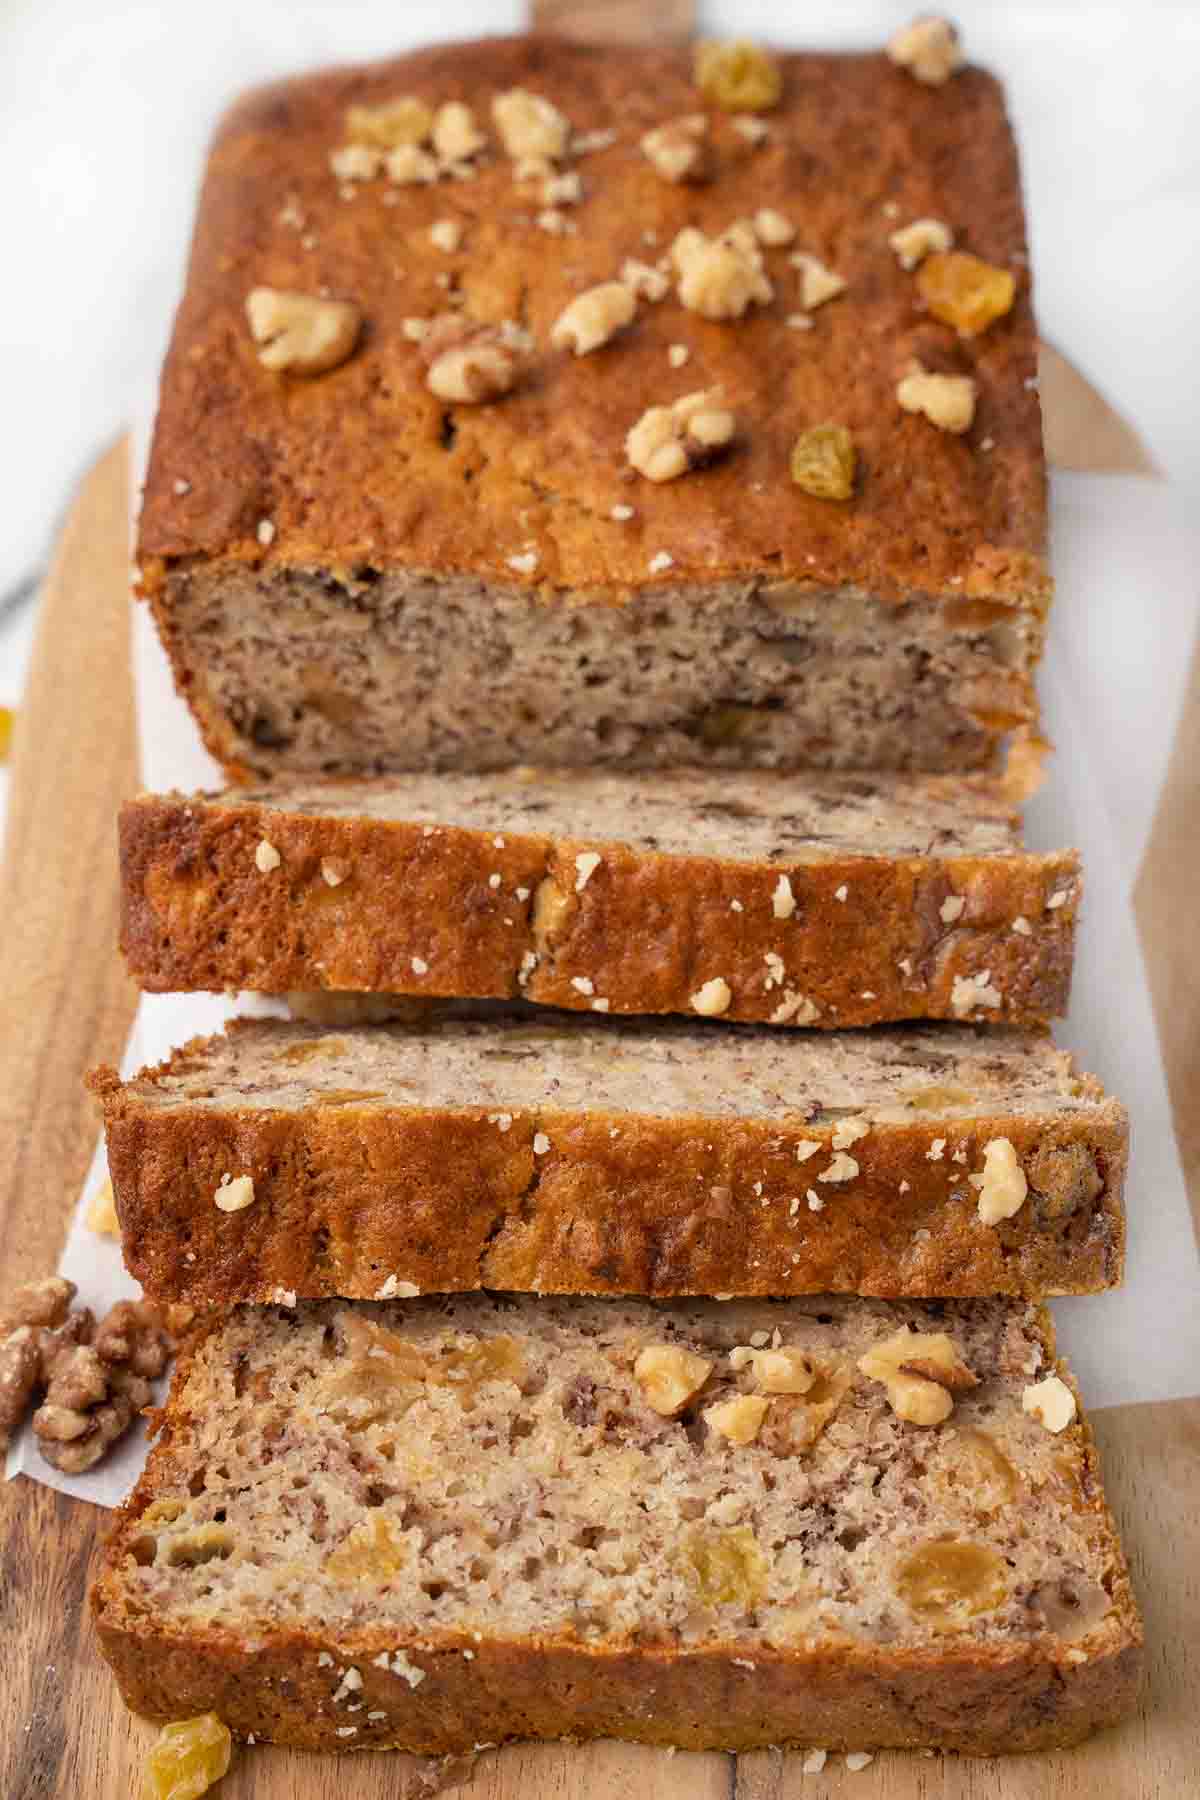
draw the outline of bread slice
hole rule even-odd
[[[662,1025],[545,1013],[516,1017],[460,1015],[338,1031],[270,1020],[240,1022],[226,1035],[193,1042],[125,1083],[111,1069],[96,1072],[126,1263],[153,1298],[198,1303],[485,1288],[661,1295],[850,1292],[890,1295],[1088,1292],[1121,1279],[1127,1123],[1124,1111],[1044,1037],[950,1026],[798,1037],[747,1026]]]
[[[446,775],[196,796],[140,796],[121,810],[122,944],[132,974],[151,991],[339,989],[430,996],[505,997],[611,1013],[690,1013],[710,1007],[714,979],[729,989],[724,1018],[826,1028],[920,1018],[967,1018],[1033,1024],[1066,1011],[1080,882],[1075,852],[1035,855],[1022,847],[1019,820],[999,783],[984,777],[792,776],[678,771],[650,775],[524,770],[482,776]]]
[[[166,363],[139,532],[140,573],[179,683],[215,756],[240,779],[347,772],[498,768],[529,761],[570,765],[966,769],[992,766],[1007,735],[1036,721],[1033,682],[1050,597],[1035,335],[1017,159],[999,84],[973,67],[932,89],[877,55],[779,54],[782,93],[757,140],[696,88],[691,49],[594,46],[516,37],[437,48],[366,68],[329,70],[248,95],[220,125],[205,178],[187,282]],[[342,160],[356,117],[401,97],[469,105],[485,150],[439,166],[451,181],[392,181],[369,144]],[[970,337],[930,312],[923,289],[933,270],[902,267],[890,235],[930,216],[1016,287],[1011,311]],[[246,318],[247,297],[260,286],[354,304],[364,323],[341,366],[310,376],[263,366]],[[740,279],[760,292],[740,317],[707,317],[668,258],[676,235],[690,226],[713,240],[767,208],[785,217],[795,238],[757,250],[763,266]],[[737,422],[733,443],[712,464],[660,482],[635,471],[625,438],[646,411],[718,389]],[[475,405],[430,390],[428,327],[447,318],[517,362],[512,391]],[[617,280],[633,261],[660,298],[638,297],[633,321],[585,356],[554,343],[554,325],[584,291]],[[550,174],[531,172],[504,149],[493,103],[516,88],[552,104],[571,132]],[[847,428],[858,456],[851,497],[817,498],[791,479],[796,439],[823,422]],[[903,409],[896,389],[913,363],[976,383],[974,424],[957,434]],[[640,145],[648,130],[701,112],[713,177],[703,184],[665,180]],[[809,263],[816,256],[846,287],[817,307]],[[579,198],[547,206],[542,190],[576,187]],[[399,161],[438,168],[430,146]]]
[[[383,1304],[332,1302],[277,1311],[242,1307],[210,1327],[178,1370],[148,1467],[117,1521],[92,1596],[101,1645],[133,1710],[165,1721],[212,1710],[238,1735],[316,1750],[396,1746],[437,1755],[520,1737],[619,1737],[692,1748],[928,1746],[980,1755],[1069,1745],[1126,1714],[1136,1698],[1143,1638],[1124,1560],[1102,1492],[1094,1445],[1044,1311],[1028,1303],[892,1304],[847,1300],[671,1304],[493,1297]],[[877,1378],[905,1354],[956,1385]]]

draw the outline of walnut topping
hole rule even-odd
[[[887,45],[887,54],[894,64],[905,69],[918,81],[926,85],[941,86],[962,66],[963,58],[957,30],[950,21],[942,17],[926,15],[918,17],[895,33]]]
[[[847,284],[845,280],[816,257],[806,252],[795,252],[789,260],[800,272],[800,303],[806,312],[812,311],[840,295],[846,290]]]
[[[962,915],[965,909],[966,902],[964,897],[956,895],[950,895],[940,904],[939,915],[943,923],[950,924],[958,920]]]
[[[655,302],[662,300],[670,290],[670,281],[663,272],[644,262],[628,257],[621,265],[619,278],[636,296]]]
[[[280,867],[282,859],[276,847],[268,840],[264,838],[258,844],[255,851],[255,863],[259,871],[263,873],[270,873]]]
[[[740,1395],[707,1408],[704,1413],[705,1420],[711,1430],[737,1445],[747,1445],[757,1438],[770,1403],[766,1398],[756,1395]]]
[[[747,142],[756,147],[762,144],[770,136],[770,128],[766,121],[752,116],[741,116],[731,119],[732,129]]]
[[[755,213],[753,222],[755,231],[761,243],[769,247],[779,247],[792,241],[795,236],[795,227],[784,215],[772,208],[762,208]]]
[[[999,991],[990,984],[990,970],[985,970],[976,976],[954,976],[951,994],[951,1007],[956,1017],[965,1017],[978,1010],[985,1009],[998,1010],[1002,1004],[1002,997]]]
[[[583,186],[581,177],[575,170],[561,173],[551,173],[546,176],[541,187],[540,198],[544,206],[578,205],[583,196]]]
[[[478,126],[472,108],[460,102],[446,102],[439,107],[433,119],[431,132],[434,149],[444,161],[454,163],[467,162],[486,147],[486,136]]]
[[[856,1159],[842,1151],[838,1151],[826,1169],[817,1174],[818,1181],[837,1183],[854,1180],[860,1172],[860,1166]]]
[[[949,227],[940,220],[924,217],[892,232],[888,240],[890,246],[896,253],[902,269],[912,272],[931,253],[949,250],[953,243],[953,235]]]
[[[254,1202],[255,1194],[253,1181],[250,1176],[244,1175],[233,1179],[225,1175],[213,1195],[215,1207],[224,1212],[231,1213],[245,1209]]]
[[[420,354],[427,366],[426,386],[442,400],[466,404],[479,404],[501,397],[515,386],[519,370],[515,347],[499,326],[473,325],[461,316],[445,315],[434,321],[420,346]]]
[[[852,435],[845,426],[834,424],[822,424],[808,429],[797,438],[790,455],[790,470],[793,483],[814,497],[840,501],[853,497],[857,458]]]
[[[427,141],[434,123],[434,116],[423,101],[413,96],[405,96],[376,107],[354,105],[347,110],[345,123],[347,136],[352,144],[369,146],[379,150],[389,150],[404,145],[418,145]]]
[[[732,1001],[732,994],[728,984],[723,977],[716,977],[707,981],[695,992],[690,997],[690,1003],[694,1011],[704,1016],[717,1016],[727,1011]]]
[[[160,1311],[150,1303],[125,1301],[115,1306],[94,1333],[90,1312],[78,1313],[53,1332],[43,1327],[38,1336],[38,1367],[32,1381],[46,1388],[45,1400],[34,1416],[34,1430],[46,1461],[66,1473],[81,1473],[95,1465],[153,1396],[149,1381],[163,1372],[171,1347]]]
[[[538,156],[557,161],[565,155],[569,133],[569,122],[554,105],[543,97],[522,89],[513,89],[497,96],[492,102],[492,115],[506,151],[511,158]]]
[[[694,114],[670,121],[645,133],[640,140],[641,148],[658,174],[664,179],[674,183],[702,181],[708,173],[707,118],[702,114]]]
[[[77,1291],[75,1284],[61,1277],[51,1277],[43,1280],[22,1285],[15,1290],[8,1301],[0,1305],[0,1339],[24,1326],[56,1328],[67,1318],[70,1303]]]
[[[1011,273],[967,253],[953,251],[930,255],[922,265],[917,278],[917,286],[933,317],[954,327],[961,337],[973,337],[982,333],[996,320],[1011,311],[1015,296],[1015,280]]]
[[[982,1172],[969,1175],[970,1184],[978,1190],[978,1216],[985,1225],[993,1225],[1016,1214],[1024,1203],[1028,1192],[1028,1182],[1011,1141],[1003,1137],[990,1140],[984,1147],[984,1166]]]
[[[810,1356],[800,1350],[783,1348],[750,1348],[747,1357],[758,1385],[766,1393],[795,1395],[808,1394],[819,1376]]]
[[[719,388],[687,394],[669,406],[648,408],[626,436],[626,452],[631,466],[654,483],[672,480],[713,460],[732,440],[736,427],[735,415],[723,405],[724,396]]]
[[[773,296],[773,286],[763,270],[762,259],[752,228],[738,221],[719,237],[711,238],[692,226],[682,230],[672,244],[670,254],[678,275],[678,295],[684,307],[716,321],[742,317],[752,304],[768,304]]]
[[[389,180],[396,185],[427,185],[437,180],[439,169],[437,161],[430,153],[416,145],[404,144],[389,152],[385,159],[385,167]]]
[[[323,858],[320,867],[322,879],[329,887],[334,888],[340,885],[348,879],[350,872],[350,865],[342,858]]]
[[[363,322],[359,308],[351,302],[330,300],[261,286],[251,290],[245,304],[251,334],[259,348],[258,359],[269,370],[297,375],[317,375],[340,365],[352,354]]]
[[[898,382],[895,395],[902,409],[911,413],[920,413],[941,430],[960,435],[968,430],[974,418],[977,389],[974,380],[967,376],[929,373],[918,363]]]
[[[945,1333],[917,1333],[905,1326],[887,1340],[881,1341],[859,1359],[858,1369],[869,1378],[883,1383],[887,1389],[889,1403],[898,1417],[918,1425],[934,1425],[948,1417],[953,1408],[953,1393],[978,1386],[977,1376],[963,1363],[951,1338]]]
[[[634,1373],[647,1404],[662,1415],[669,1417],[677,1415],[701,1389],[711,1373],[712,1363],[699,1355],[674,1345],[650,1345],[641,1351],[634,1364]]]
[[[1058,1434],[1071,1423],[1076,1414],[1076,1401],[1071,1388],[1057,1375],[1051,1374],[1038,1383],[1027,1385],[1022,1391],[1022,1409],[1036,1418],[1052,1433]]]
[[[793,1023],[799,1026],[812,1025],[820,1015],[820,1008],[808,997],[798,990],[786,987],[783,998],[770,1015],[770,1024],[781,1024]]]
[[[769,109],[777,103],[782,90],[782,76],[777,63],[761,48],[746,40],[702,41],[697,47],[694,60],[694,79],[697,86],[709,101],[726,112],[757,112]]]
[[[585,355],[605,345],[622,329],[631,323],[636,313],[636,300],[629,287],[618,281],[610,281],[588,289],[569,304],[559,316],[549,334],[554,348],[573,350],[576,356]]]
[[[449,254],[456,252],[462,243],[463,229],[461,222],[450,218],[443,218],[434,222],[429,233],[431,241],[437,249]]]
[[[382,159],[380,151],[361,144],[350,144],[332,151],[329,158],[330,169],[340,182],[369,181],[378,174]]]
[[[793,916],[796,909],[796,901],[789,878],[786,874],[781,874],[772,893],[772,911],[775,918],[785,920]]]
[[[600,853],[588,851],[577,854],[574,860],[576,871],[575,889],[577,893],[583,891],[591,877],[602,862]]]

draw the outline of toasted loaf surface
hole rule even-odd
[[[331,1030],[300,1023],[246,1020],[124,1083],[111,1069],[96,1072],[126,1263],[152,1297],[202,1303],[480,1288],[653,1294],[857,1292],[917,1296],[1091,1291],[1116,1284],[1122,1271],[1126,1114],[1043,1036],[949,1026],[799,1036],[748,1026],[640,1022],[500,1009],[485,1019],[431,1009],[414,1022]],[[1012,1215],[987,1224],[979,1202],[989,1143],[1008,1142],[1027,1191]],[[238,1211],[223,1210],[224,1184],[247,1175],[254,1198]]]
[[[133,975],[151,991],[247,989],[270,993],[319,988],[430,997],[506,998],[605,1013],[691,1013],[706,983],[718,977],[730,988],[725,1018],[830,1029],[928,1017],[1039,1023],[1066,1010],[1081,878],[1074,852],[1036,855],[1022,848],[1018,819],[998,784],[985,778],[794,777],[677,772],[648,775],[524,770],[483,777],[447,775],[197,796],[141,796],[121,811],[122,946]]]
[[[935,1746],[979,1755],[1069,1744],[1126,1713],[1136,1696],[1142,1633],[1086,1423],[1079,1415],[1055,1434],[1023,1408],[1024,1389],[1052,1374],[1068,1385],[1045,1312],[1024,1303],[897,1305],[845,1300],[669,1305],[490,1298],[236,1310],[204,1333],[177,1374],[149,1466],[119,1519],[92,1595],[102,1646],[133,1709],[164,1720],[213,1709],[240,1736],[322,1750],[396,1746],[437,1754],[516,1737],[621,1736],[698,1748]],[[966,1374],[947,1417],[931,1427],[906,1422],[858,1361],[902,1329],[947,1337]],[[651,1406],[642,1357],[665,1351],[701,1359],[673,1416]],[[813,1380],[804,1394],[765,1391],[753,1345],[773,1346]],[[723,1435],[729,1401],[760,1415],[748,1442]]]
[[[247,772],[502,766],[517,761],[960,769],[988,765],[1005,733],[1037,716],[1030,680],[1049,594],[1034,332],[1016,156],[999,85],[975,68],[933,91],[877,56],[782,55],[783,93],[761,144],[748,142],[731,116],[708,109],[714,176],[700,186],[663,181],[639,145],[647,129],[703,108],[686,50],[593,48],[532,37],[442,47],[388,63],[316,74],[247,96],[220,125],[205,180],[188,279],[165,369],[140,530],[141,573],[181,685],[218,757]],[[716,234],[768,207],[792,219],[795,243],[762,252],[774,297],[736,320],[709,320],[669,296],[639,303],[634,324],[589,356],[551,346],[553,323],[583,290],[616,278],[627,258],[655,264],[684,226]],[[404,95],[470,104],[489,144],[467,179],[398,187],[386,178],[339,182],[328,160],[346,142],[346,111]],[[899,224],[940,217],[971,251],[1017,277],[1013,311],[972,339],[935,320],[887,240]],[[354,301],[366,319],[359,348],[341,366],[309,380],[262,367],[243,311],[250,290],[261,285]],[[432,393],[406,323],[452,312],[471,323],[516,323],[535,340],[523,378],[496,403],[458,406]],[[583,181],[562,235],[541,228],[538,184],[518,181],[490,118],[494,98],[517,86],[551,100],[580,134],[616,132],[613,141],[569,151],[560,167]],[[739,421],[732,453],[673,482],[631,478],[624,436],[645,409],[718,386]],[[800,431],[833,420],[852,430],[860,469],[852,499],[815,499],[790,481],[789,453]],[[958,437],[899,407],[895,386],[913,360],[977,382],[976,424]],[[805,315],[793,253],[817,255],[847,282],[844,294]],[[444,220],[460,228],[459,248],[447,253],[429,235]]]

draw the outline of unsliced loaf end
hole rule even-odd
[[[1037,1023],[1066,1010],[1081,881],[1074,852],[1035,855],[1022,849],[1019,819],[1000,784],[987,778],[745,775],[671,771],[639,776],[525,769],[486,776],[446,775],[196,796],[141,796],[121,812],[122,944],[132,973],[149,990],[334,990],[468,998],[520,996],[541,1004],[612,1013],[691,1013],[705,983],[719,976],[729,991],[724,1018],[830,1029],[925,1017]]]
[[[1043,1036],[951,1026],[800,1036],[747,1026],[644,1025],[545,1012],[480,1020],[433,1010],[416,1023],[331,1029],[272,1021],[244,1022],[123,1083],[112,1070],[96,1073],[126,1262],[152,1297],[218,1305],[241,1299],[479,1289],[652,1294],[852,1292],[921,1295],[1098,1291],[1121,1279],[1127,1124],[1124,1111]],[[219,1204],[223,1182],[248,1175],[254,1200],[235,1212]]]
[[[1083,1417],[1054,1434],[1022,1407],[1024,1389],[1052,1374],[1068,1385],[1045,1313],[1024,1303],[897,1305],[829,1299],[730,1306],[488,1299],[237,1311],[204,1333],[177,1374],[149,1466],[118,1520],[92,1598],[101,1644],[131,1708],[161,1720],[214,1710],[238,1736],[321,1750],[397,1746],[436,1755],[521,1737],[624,1737],[696,1748],[929,1746],[980,1755],[1072,1744],[1133,1706],[1141,1662],[1141,1627]],[[947,1336],[970,1378],[939,1425],[902,1420],[858,1360],[902,1328]],[[674,1417],[651,1406],[642,1355],[667,1350],[701,1358]],[[764,1391],[753,1345],[774,1346],[812,1383],[804,1394]],[[730,1400],[760,1415],[749,1442],[724,1435]]]

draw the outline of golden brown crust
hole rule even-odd
[[[1129,1130],[1123,1110],[1111,1100],[1085,1113],[981,1113],[965,1120],[923,1110],[919,1123],[879,1122],[854,1146],[855,1178],[814,1188],[796,1145],[816,1137],[830,1154],[834,1126],[797,1128],[794,1118],[659,1117],[606,1111],[518,1110],[498,1129],[502,1091],[486,1106],[379,1107],[332,1095],[333,1104],[156,1107],[108,1068],[89,1077],[101,1103],[126,1264],[152,1298],[206,1306],[293,1296],[375,1298],[391,1277],[432,1293],[488,1288],[571,1293],[787,1295],[829,1291],[896,1298],[1095,1292],[1120,1283],[1124,1256],[1123,1192]],[[983,1166],[985,1144],[1002,1136],[1010,1141],[1030,1180],[1030,1195],[1013,1218],[984,1225],[966,1174]],[[254,1178],[254,1205],[230,1216],[214,1206],[214,1192],[231,1170]],[[180,1066],[205,1049],[199,1040],[175,1053]]]
[[[521,587],[506,559],[532,541],[541,560],[524,585],[616,601],[651,582],[650,557],[667,549],[683,582],[770,573],[820,589],[847,587],[898,600],[934,595],[1045,610],[1044,493],[1032,314],[1016,156],[997,82],[973,68],[935,92],[875,56],[785,55],[784,94],[763,147],[751,147],[723,114],[712,116],[718,177],[700,188],[663,182],[637,146],[643,130],[698,106],[685,50],[591,49],[533,37],[443,47],[368,68],[331,71],[253,93],[233,109],[218,131],[201,201],[188,281],[165,371],[138,548],[146,589],[159,605],[167,568],[191,560],[462,571]],[[765,205],[795,216],[802,246],[832,262],[849,286],[802,334],[783,324],[797,304],[786,250],[767,254],[777,298],[734,323],[710,323],[671,300],[640,306],[636,324],[605,350],[580,358],[547,348],[551,324],[578,290],[614,277],[625,256],[654,259],[685,223],[716,231]],[[342,198],[327,157],[343,140],[345,107],[401,94],[469,100],[494,142],[477,180],[395,189],[379,179]],[[472,317],[525,319],[539,342],[534,373],[498,405],[456,409],[453,447],[441,445],[444,404],[425,388],[423,365],[400,320],[445,311],[444,275],[454,273]],[[581,132],[615,125],[619,141],[578,160],[586,191],[569,238],[546,236],[493,138],[490,98],[513,84],[548,95]],[[1018,276],[1014,312],[969,342],[929,318],[886,240],[897,223],[931,213],[948,221],[965,247]],[[272,375],[260,365],[242,314],[246,293],[258,283],[355,299],[367,317],[363,347],[338,369],[308,382]],[[708,470],[662,486],[624,480],[623,434],[647,405],[720,382],[742,424],[736,453]],[[835,506],[799,492],[787,479],[788,451],[799,428],[832,417],[853,430],[862,476],[854,501]],[[897,374],[914,354],[929,366],[972,373],[980,390],[975,427],[959,439],[901,411],[893,396]],[[466,227],[460,253],[433,250],[429,225],[448,215]],[[666,347],[682,338],[693,350],[685,370],[671,371]],[[610,509],[633,498],[637,521],[616,525]],[[276,527],[269,550],[255,536],[264,517]]]
[[[507,997],[585,1011],[600,997],[611,1013],[689,1013],[700,982],[719,974],[732,990],[727,1019],[835,1029],[905,1019],[977,1018],[1016,1024],[1039,1024],[1067,1009],[1080,881],[1076,853],[883,857],[845,856],[804,863],[661,855],[635,846],[506,831],[498,848],[493,832],[381,819],[262,808],[218,797],[144,796],[121,809],[122,948],[133,976],[149,991],[244,989],[270,993],[322,988],[425,996]],[[965,1010],[955,984],[985,969],[1002,1005]],[[535,924],[536,896],[545,877],[551,881],[556,915],[550,931]],[[790,918],[777,918],[771,898],[786,871],[796,907]],[[282,867],[265,875],[255,865],[255,849],[267,832]],[[580,889],[576,857],[590,851],[601,858]],[[940,911],[950,897],[966,899],[961,915],[948,922]],[[343,878],[331,888],[321,870],[330,861]]]

